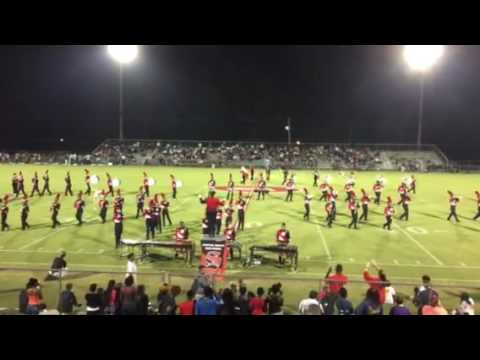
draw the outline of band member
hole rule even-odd
[[[349,225],[348,224],[348,228],[354,227],[354,229],[358,229],[357,225],[358,221],[358,209],[360,206],[356,200],[355,197],[351,197],[348,203],[348,209],[350,210],[352,219]]]
[[[260,180],[258,181],[256,190],[257,192],[257,200],[260,200],[260,196],[262,196],[262,200],[266,199],[265,198],[265,194],[267,191],[266,186],[267,184],[263,177],[263,174],[260,174]]]
[[[24,196],[28,196],[27,195],[24,188],[24,178],[22,172],[23,171],[20,171],[17,177],[17,181],[18,187],[17,194],[18,196],[21,192]]]
[[[25,229],[30,228],[30,226],[27,221],[30,209],[29,206],[27,197],[26,196],[22,202],[21,216],[21,220],[22,230],[27,230]]]
[[[392,201],[390,197],[387,197],[387,205],[384,210],[384,214],[386,219],[386,223],[383,225],[383,229],[388,228],[386,229],[391,230],[391,227],[393,216],[395,212],[395,210],[393,206]]]
[[[172,198],[175,199],[176,199],[177,191],[177,185],[176,180],[174,176],[175,175],[170,175],[171,180],[172,192]]]
[[[402,203],[403,212],[401,216],[400,215],[400,220],[405,219],[407,222],[409,219],[409,204],[411,200],[410,196],[408,194],[405,194],[403,198]]]
[[[141,186],[139,189],[139,191],[136,196],[137,208],[136,218],[138,219],[141,214],[143,214],[146,191],[145,193],[144,190],[145,188]]]
[[[109,203],[104,194],[102,194],[99,203],[100,213],[100,217],[102,221],[102,223],[105,223],[106,221],[107,211]]]
[[[220,206],[217,210],[216,215],[215,229],[215,233],[217,236],[220,235],[221,227],[222,226],[223,210]]]
[[[71,174],[67,171],[65,179],[66,188],[65,189],[65,195],[66,197],[69,193],[70,196],[73,196],[72,187],[71,179],[70,175]]]
[[[266,181],[270,181],[271,169],[271,167],[269,163],[266,167],[265,171],[266,175]]]
[[[178,243],[184,243],[184,242],[189,240],[189,230],[185,225],[183,221],[182,222],[181,220],[180,225],[176,230],[175,235],[175,241]]]
[[[61,224],[58,220],[58,216],[61,205],[60,204],[60,194],[57,194],[55,197],[54,201],[52,204],[50,209],[52,213],[52,218],[51,216],[52,222],[52,228],[56,228],[57,224],[59,227]]]
[[[477,213],[475,217],[474,216],[473,220],[478,220],[476,219],[480,218],[480,193],[479,191],[475,191],[475,192],[477,199]]]
[[[216,189],[216,181],[215,181],[213,173],[210,173],[210,179],[208,183],[208,187],[210,192],[215,191]]]
[[[144,175],[143,184],[144,192],[148,198],[150,196],[149,187],[150,187],[149,182],[148,176],[146,172],[144,172],[143,175]]]
[[[208,219],[207,218],[203,218],[205,219],[202,219],[202,234],[204,235],[208,235],[209,233]]]
[[[368,221],[368,213],[370,198],[364,189],[361,189],[362,195],[361,201],[362,207],[362,213],[359,219],[361,221],[363,220]]]
[[[253,181],[254,179],[254,167],[252,164],[250,167],[250,180]]]
[[[248,179],[248,172],[247,170],[243,165],[240,171],[241,173],[241,177],[242,179],[241,184],[245,184],[247,179]]]
[[[403,181],[400,186],[398,188],[397,192],[399,193],[400,197],[400,199],[397,205],[400,205],[403,201],[404,198],[408,192],[408,190],[406,185]]]
[[[382,183],[380,181],[376,181],[376,182],[373,187],[373,190],[375,194],[375,198],[374,202],[376,205],[380,205],[381,197],[382,192],[384,187]]]
[[[33,196],[36,191],[37,193],[40,197],[39,182],[38,173],[36,172],[34,172],[34,176],[32,178],[32,190],[30,196],[30,197],[34,197]]]
[[[319,200],[321,201],[323,200],[328,201],[328,197],[329,187],[328,183],[324,182],[321,185],[320,183],[320,187],[319,187],[322,194],[322,195]]]
[[[209,193],[209,197],[205,199],[200,196],[200,203],[206,204],[206,216],[208,220],[209,231],[209,235],[214,238],[215,234],[216,227],[217,209],[225,204],[219,199],[215,197],[215,192],[213,191]]]
[[[293,177],[291,177],[286,184],[287,195],[285,199],[285,201],[293,201],[293,192],[295,187],[295,183],[294,182]]]
[[[118,208],[122,211],[123,211],[124,202],[125,202],[124,198],[122,197],[120,189],[117,190],[117,195],[114,199],[113,206],[114,204],[114,210]],[[104,195],[107,196],[108,194],[108,193]],[[112,194],[113,196],[113,193]]]
[[[305,212],[304,215],[304,220],[310,221],[310,214],[311,202],[313,198],[308,192],[308,188],[304,188],[304,194],[305,192],[304,201]]]
[[[78,195],[78,197],[74,204],[74,208],[76,209],[76,214],[75,216],[78,222],[78,224],[79,226],[83,224],[83,220],[82,220],[85,204],[84,200],[82,198],[82,193],[81,191]]]
[[[150,201],[150,207],[153,211],[152,220],[153,218],[154,225],[157,230],[158,230],[160,234],[162,232],[161,213],[160,201],[158,197],[158,194],[155,194],[154,198]]]
[[[246,203],[244,199],[242,198],[242,194],[243,193],[239,192],[239,199],[237,202],[237,214],[238,218],[237,231],[241,230],[242,231],[244,230],[245,216]]]
[[[282,186],[286,184],[288,180],[288,176],[289,172],[286,166],[285,165],[282,169],[283,173],[283,180],[281,186],[282,184]]]
[[[18,181],[17,174],[15,173],[13,173],[12,180],[12,193],[15,194],[15,197],[18,197]]]
[[[449,197],[450,209],[450,213],[447,219],[449,222],[452,217],[454,217],[456,221],[456,222],[460,222],[457,215],[456,210],[458,203],[461,200],[450,191],[448,191]]]
[[[332,226],[333,221],[334,217],[334,206],[332,202],[331,201],[327,201],[326,206],[325,204],[326,218],[327,226],[331,228]]]
[[[113,217],[114,223],[115,244],[115,248],[119,248],[120,244],[123,231],[123,214],[121,209],[120,208],[116,208],[114,214],[114,219]]]
[[[319,171],[316,169],[314,172],[313,177],[314,181],[313,185],[314,187],[318,186],[319,175]]]
[[[85,195],[90,195],[91,193],[90,177],[90,173],[88,169],[84,169],[85,173],[85,181],[87,189],[86,188]]]
[[[106,173],[107,179],[107,185],[108,191],[106,195],[107,196],[109,195],[114,196],[113,182],[111,177],[109,173]]]
[[[416,180],[414,176],[415,175],[411,175],[411,180],[409,192],[413,192],[413,194],[416,194]]]
[[[229,175],[229,179],[227,185],[227,195],[226,200],[233,200],[234,194],[234,183],[233,178],[231,172]]]
[[[49,183],[49,177],[48,170],[46,170],[44,176],[43,174],[43,179],[44,183],[43,188],[41,194],[42,197],[46,191],[47,191],[49,195],[53,195],[52,194],[50,190]]]
[[[233,201],[232,199],[229,203],[229,204],[225,210],[226,216],[225,223],[225,227],[228,228],[230,224],[234,223],[233,222],[233,214],[235,210],[234,209],[232,205]]]
[[[335,221],[336,217],[336,200],[338,197],[338,195],[335,189],[331,186],[329,188],[329,192],[327,196],[327,202],[330,202],[332,205],[332,221]]]
[[[161,200],[160,204],[162,216],[163,225],[166,226],[166,218],[168,221],[170,226],[171,224],[172,226],[172,222],[170,218],[169,212],[169,208],[170,204],[168,200],[166,198],[165,194],[162,193],[161,196]]]
[[[7,220],[9,209],[8,205],[9,199],[8,195],[5,195],[3,201],[3,203],[0,209],[1,215],[1,231],[5,231],[5,229],[10,230],[10,226],[8,225]]]
[[[153,212],[153,208],[149,207],[143,210],[143,214],[145,221],[146,235],[146,239],[149,240],[151,235],[152,240],[153,238],[154,240],[155,232],[155,225]]]
[[[287,231],[286,225],[285,223],[281,223],[281,227],[277,232],[276,237],[277,245],[281,247],[285,247],[289,245],[290,239],[290,233],[288,229]],[[279,264],[285,264],[286,257],[286,253],[280,253],[279,256]]]
[[[355,197],[354,188],[353,184],[351,182],[347,182],[345,185],[344,189],[347,195],[347,197],[345,201],[349,201],[353,198]]]
[[[233,246],[231,246],[235,243],[236,239],[236,232],[233,226],[234,225],[230,225],[226,227],[224,231],[224,236],[226,241],[226,245],[229,247],[230,251],[230,258],[234,259],[233,258]]]

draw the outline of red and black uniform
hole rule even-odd
[[[109,203],[108,200],[104,199],[101,199],[99,202],[100,213],[100,217],[102,221],[102,223],[105,223],[106,221],[107,211]]]
[[[327,183],[323,183],[319,185],[321,186],[319,187],[322,194],[320,201],[325,200],[327,201],[328,191],[329,187]]]
[[[293,192],[295,187],[295,183],[294,183],[293,179],[290,179],[286,184],[287,195],[285,199],[285,201],[293,201]]]
[[[71,196],[73,196],[72,187],[71,178],[69,173],[68,172],[65,178],[65,185],[66,183],[65,191],[65,195],[66,197],[68,193]]]
[[[310,219],[310,215],[311,203],[313,197],[310,194],[306,193],[305,192],[304,201],[304,209],[305,207],[304,220],[308,220]]]
[[[232,225],[233,219],[233,214],[235,211],[234,209],[231,205],[225,209],[226,216],[225,219],[225,227],[228,228],[231,223]]]
[[[345,201],[350,201],[354,195],[354,188],[352,184],[346,184],[344,188],[345,191],[347,195],[347,197]]]
[[[400,197],[400,201],[396,204],[399,205],[403,202],[404,197],[407,195],[408,191],[408,190],[405,184],[401,184],[398,189],[397,192],[399,193]]]
[[[332,205],[332,221],[335,221],[336,217],[336,200],[338,196],[337,192],[332,188],[334,187],[330,187],[330,191],[327,196],[327,202],[330,202]]]
[[[85,202],[80,198],[81,199],[77,199],[74,204],[74,208],[76,209],[76,214],[75,216],[78,222],[78,225],[82,225],[83,224],[83,220],[82,220],[85,204]]]
[[[114,194],[113,183],[112,179],[110,175],[107,175],[107,185],[108,191],[106,195],[111,195],[113,196]]]
[[[163,225],[166,226],[166,218],[168,221],[170,226],[171,224],[172,226],[172,222],[170,218],[169,211],[170,202],[164,199],[165,200],[162,200],[160,204],[161,208],[162,215]]]
[[[456,211],[457,206],[460,199],[453,194],[454,193],[449,192],[450,198],[449,197],[450,209],[450,213],[447,219],[447,220],[451,221],[450,220],[453,216],[458,223],[459,221]]]
[[[143,214],[145,198],[145,195],[146,193],[142,191],[141,191],[136,195],[137,205],[137,209],[136,218],[138,219],[141,214]]]
[[[21,193],[25,196],[27,196],[24,189],[24,178],[22,174],[20,173],[17,177],[17,184],[18,182],[17,189],[17,196]]]
[[[392,219],[395,212],[395,211],[391,203],[388,203],[387,207],[384,210],[384,214],[386,219],[386,223],[383,226],[384,230],[386,228],[388,228],[388,230],[391,230]]]
[[[171,180],[172,194],[172,198],[175,199],[176,199],[177,191],[177,184],[175,179],[174,178]]]
[[[236,234],[235,229],[231,228],[226,228],[224,231],[224,235],[226,242],[227,246],[229,246],[230,250],[230,256],[233,260],[233,245],[236,239]]]
[[[116,196],[118,197],[115,197],[113,205],[114,205],[114,211],[118,209],[121,209],[119,210],[123,211],[124,202],[124,198],[120,196]]]
[[[90,195],[91,193],[90,176],[89,172],[86,169],[85,173],[86,172],[85,178],[86,188],[87,186],[85,193],[85,195]]]
[[[476,191],[475,192],[475,193],[477,197],[477,213],[475,217],[474,216],[473,220],[478,220],[476,219],[480,218],[480,192]]]
[[[404,211],[400,217],[400,220],[405,219],[407,222],[409,219],[409,204],[411,200],[410,196],[407,194],[403,197],[402,201],[402,205],[403,211]]]
[[[1,212],[1,231],[5,231],[5,229],[10,230],[10,226],[8,225],[7,220],[9,209],[7,202],[5,200],[0,210]]]
[[[189,231],[187,227],[183,226],[176,229],[175,236],[175,241],[178,243],[183,243],[189,239]]]
[[[290,239],[290,232],[285,229],[281,229],[277,231],[276,237],[277,245],[281,247],[285,247],[289,245]],[[279,257],[279,262],[280,264],[285,263],[285,254],[280,254]]]
[[[360,221],[364,219],[366,221],[368,221],[368,208],[370,200],[370,198],[367,193],[363,190],[362,191],[361,205],[362,207],[362,213],[359,219]]]
[[[377,205],[380,205],[382,190],[383,192],[383,185],[379,182],[378,182],[373,186],[373,190],[375,194],[375,199],[374,203]]]
[[[145,220],[146,234],[146,239],[149,240],[151,235],[152,240],[154,238],[155,234],[155,224],[153,212],[152,208],[148,208],[144,209],[143,214]]]
[[[113,220],[114,222],[115,245],[117,249],[120,245],[121,239],[123,231],[123,214],[121,210],[122,209],[117,208],[115,211]]]
[[[143,182],[144,192],[148,198],[150,196],[149,187],[150,187],[149,184],[149,180],[145,175]]]
[[[61,224],[58,220],[58,216],[61,206],[57,198],[53,203],[51,207],[52,217],[51,216],[52,222],[52,228],[56,228],[57,225],[61,225]]]
[[[226,200],[233,200],[234,194],[234,182],[231,177],[230,178],[227,184],[227,195]]]
[[[241,199],[237,201],[237,211],[238,221],[237,230],[244,230],[245,216],[246,203],[244,199]]]
[[[348,226],[350,229],[352,226],[356,229],[357,229],[358,217],[358,208],[360,207],[355,198],[351,198],[348,203],[348,208],[351,213],[351,218],[352,218],[351,222]]]
[[[21,216],[21,220],[22,230],[24,230],[28,228],[30,228],[30,226],[27,221],[30,209],[29,206],[28,201],[25,199],[22,203]]]
[[[216,221],[215,225],[216,229],[215,232],[217,236],[220,234],[222,223],[223,214],[223,210],[220,208],[218,208],[216,214]]]
[[[16,173],[14,173],[12,177],[12,193],[16,195],[17,198],[18,196],[18,179]]]
[[[49,195],[53,195],[52,194],[50,190],[49,183],[49,177],[48,172],[47,170],[43,176],[43,179],[44,183],[43,188],[41,194],[43,196],[45,192],[48,192]]]
[[[266,187],[266,182],[264,179],[260,179],[257,185],[257,190],[256,188],[257,194],[257,200],[259,200],[261,195],[263,200],[265,199],[265,193],[267,192]]]
[[[332,202],[327,202],[327,204],[325,206],[325,210],[327,215],[326,217],[327,225],[328,227],[332,227],[333,220],[334,216],[334,206]]]
[[[160,204],[157,199],[152,199],[149,205],[152,210],[152,219],[155,227],[160,233],[162,232],[161,213],[161,209]]]
[[[34,197],[33,196],[36,191],[39,196],[40,194],[39,183],[39,179],[37,173],[35,173],[32,179],[32,189],[30,197]]]

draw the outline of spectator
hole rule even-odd
[[[196,294],[198,293],[200,289],[202,289],[202,293],[205,287],[210,286],[210,279],[203,272],[203,266],[199,266],[199,270],[197,275],[194,280],[191,287],[192,291]]]
[[[133,281],[133,283],[136,283],[137,279],[137,265],[135,262],[135,258],[133,253],[130,253],[127,257],[127,263],[126,278],[130,276],[132,277]]]
[[[301,301],[299,305],[299,313],[303,315],[322,315],[323,313],[323,309],[321,305],[318,301],[317,299],[318,295],[317,291],[312,290],[309,294],[309,297]]]
[[[421,310],[421,315],[448,315],[448,313],[446,309],[441,305],[438,293],[434,291],[432,291],[430,300],[430,304],[424,305]]]
[[[369,273],[370,262],[368,262],[363,272],[363,276],[366,282],[369,284],[370,288],[377,290],[379,297],[380,304],[385,304],[385,288],[387,281],[386,275],[382,269],[379,269],[373,262],[372,264],[377,270],[379,276],[374,276]]]
[[[322,300],[325,305],[326,303],[325,311],[327,315],[332,315],[334,312],[334,306],[337,300],[340,289],[344,287],[348,282],[348,277],[343,274],[343,267],[341,264],[337,264],[335,270],[335,274],[326,277],[325,281],[328,286],[328,292],[322,294]],[[332,271],[331,266],[328,270],[328,274]]]
[[[354,312],[353,306],[351,302],[347,299],[348,295],[348,293],[346,289],[342,287],[339,291],[338,295],[339,295],[336,303],[336,307],[338,312],[338,315],[352,315]]]
[[[19,312],[23,314],[27,314],[28,298],[27,291],[30,286],[30,284],[36,279],[30,278],[24,289],[21,290],[19,296]]]
[[[387,281],[384,288],[385,294],[385,304],[392,305],[394,304],[394,299],[396,295],[396,291],[393,287],[389,281]]]
[[[208,286],[203,289],[204,295],[196,302],[195,311],[195,315],[217,315],[217,301],[213,298],[214,292],[211,287]]]
[[[355,309],[355,315],[383,315],[383,308],[380,299],[379,293],[377,289],[370,287],[367,291],[365,300]]]
[[[238,304],[238,311],[239,315],[249,315],[250,313],[250,308],[249,306],[250,300],[248,295],[246,286],[242,285],[239,289]]]
[[[469,294],[465,292],[461,294],[460,299],[460,303],[455,310],[452,311],[452,315],[475,315],[474,306],[474,301],[470,296]]]
[[[87,315],[100,315],[101,306],[102,304],[102,300],[99,295],[97,291],[97,284],[94,283],[89,286],[89,292],[85,295],[86,305],[86,309]]]
[[[394,305],[391,309],[389,314],[392,315],[411,315],[410,311],[404,304],[404,300],[403,296],[397,294],[394,298]]]
[[[158,314],[161,315],[175,315],[176,308],[175,301],[172,295],[171,295],[167,284],[164,285],[164,286],[160,288],[157,298],[158,306]]]
[[[222,298],[222,302],[218,309],[218,315],[236,315],[238,312],[238,304],[235,300],[233,291],[229,288],[227,288],[223,290],[221,300]]]
[[[281,289],[281,283],[278,283],[273,285],[269,291],[268,295],[266,299],[268,314],[271,315],[283,315],[283,309],[282,309],[284,301],[283,299],[283,295]]]
[[[264,290],[262,287],[258,287],[260,288],[257,288],[257,296],[253,298],[250,302],[249,306],[250,308],[250,313],[253,315],[265,315],[266,311],[266,302],[264,298],[263,299],[264,294]]]
[[[73,291],[73,284],[69,283],[66,286],[65,290],[62,291],[60,295],[58,304],[57,309],[60,314],[72,315],[73,311],[73,307],[80,307],[81,305],[82,304],[78,304],[76,297]]]
[[[105,292],[105,314],[114,315],[119,307],[119,300],[120,290],[119,288],[115,286],[115,280],[110,280],[108,283],[107,288]]]
[[[139,315],[148,315],[149,311],[149,298],[147,294],[145,292],[145,286],[140,284],[137,288],[136,297],[136,303],[137,307],[136,314]]]
[[[193,290],[188,290],[187,293],[187,300],[181,303],[178,307],[178,314],[181,315],[194,315],[195,306],[195,302],[194,298],[195,294]]]
[[[27,302],[26,311],[26,315],[38,315],[44,306],[42,302],[43,297],[40,285],[37,279],[31,278],[29,282],[26,287]]]
[[[52,263],[51,268],[47,275],[44,281],[55,280],[61,277],[65,277],[67,274],[67,263],[65,259],[66,255],[66,251],[60,251],[62,252],[58,255],[60,256],[55,257]]]
[[[102,288],[98,288],[97,291],[98,296],[100,300],[100,308],[99,313],[100,315],[104,315],[105,311],[106,304],[105,299],[105,290]]]
[[[433,295],[434,291],[432,288],[430,276],[426,275],[422,275],[422,284],[419,288],[415,288],[414,304],[417,306],[418,312],[419,316],[422,312],[423,306],[430,304],[432,295]]]
[[[129,275],[125,280],[122,288],[120,292],[120,299],[121,315],[135,315],[137,310],[136,295],[136,289],[134,285],[134,279],[132,275]]]

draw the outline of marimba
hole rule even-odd
[[[122,239],[120,242],[122,246],[126,246],[130,253],[138,246],[141,250],[141,259],[142,259],[149,255],[147,250],[149,247],[166,248],[172,249],[176,251],[180,250],[185,251],[185,263],[192,265],[192,261],[195,253],[195,247],[192,241],[179,242],[173,241],[166,241],[144,240],[132,240]]]
[[[285,254],[290,261],[292,266],[296,271],[298,264],[298,250],[297,246],[291,245],[283,246],[279,245],[263,246],[255,245],[250,247],[250,256],[249,260],[248,265],[251,265],[253,260],[255,256],[255,252],[271,252],[279,254]]]

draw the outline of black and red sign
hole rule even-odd
[[[207,274],[216,276],[218,280],[222,280],[227,267],[228,253],[228,248],[225,239],[217,238],[210,239],[203,239],[201,245],[202,249],[202,253],[200,261],[204,273]]]

